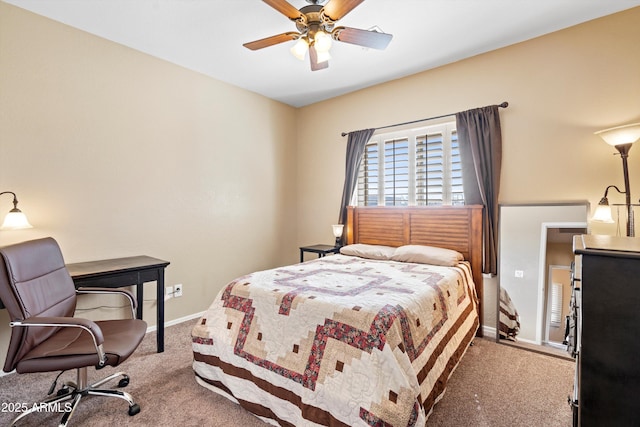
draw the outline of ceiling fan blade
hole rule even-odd
[[[289,18],[289,19],[296,20],[302,16],[301,12],[285,0],[262,0],[270,6]]]
[[[324,15],[333,21],[336,21],[340,19],[365,0],[331,0],[323,7]]]
[[[243,46],[251,50],[256,50],[271,46],[277,44],[289,41],[294,40],[299,36],[299,33],[293,32],[288,32],[261,39],[242,44]]]
[[[333,31],[334,38],[339,41],[376,49],[382,50],[386,48],[393,37],[391,34],[346,27],[336,27]]]
[[[311,69],[313,71],[315,71],[328,68],[328,61],[320,62],[317,61],[317,53],[315,48],[313,45],[309,47],[309,53]]]

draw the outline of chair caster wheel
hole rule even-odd
[[[128,412],[129,416],[133,416],[139,413],[141,409],[139,405],[137,404],[133,404],[135,405],[130,406]]]
[[[118,387],[125,387],[129,384],[129,380],[130,381],[128,376],[124,376],[120,381],[119,380]]]
[[[64,387],[60,389],[59,389],[56,394],[58,397],[63,396],[70,393],[70,391],[68,387]]]

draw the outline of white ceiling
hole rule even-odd
[[[366,0],[339,21],[339,25],[367,29],[375,25],[394,36],[386,51],[368,50],[354,45],[336,42],[331,49],[332,60],[328,69],[311,72],[308,61],[300,62],[289,53],[293,41],[255,51],[244,48],[242,43],[289,31],[295,31],[295,25],[284,16],[260,0],[2,0],[9,3],[107,39],[296,107],[302,106],[456,61],[640,5],[640,0]],[[304,0],[288,0],[298,9],[309,4]]]

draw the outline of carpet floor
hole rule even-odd
[[[470,426],[479,427],[524,426],[569,427],[571,423],[571,412],[567,402],[573,383],[573,362],[499,344],[487,339],[476,339],[451,377],[446,393],[429,418],[427,426],[457,427]],[[70,426],[112,427],[116,426],[224,426],[263,427],[267,425],[238,406],[197,384],[191,366],[190,330],[195,320],[165,328],[165,353],[155,353],[156,333],[148,333],[138,350],[118,368],[106,368],[100,371],[89,369],[89,383],[115,372],[124,371],[130,375],[132,381],[126,389],[141,407],[141,412],[131,418],[128,414],[128,406],[125,400],[99,397],[85,397],[71,419]],[[22,375],[13,373],[0,378],[0,426],[8,425],[17,414],[9,411],[11,404],[30,404],[44,398],[55,376],[51,373]],[[17,426],[53,426],[58,424],[61,414],[41,411],[27,416]],[[58,383],[75,380],[75,372],[65,372]],[[103,386],[115,387],[117,380]]]

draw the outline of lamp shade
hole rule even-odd
[[[332,43],[332,38],[326,32],[322,31],[318,31],[315,35],[314,40],[314,45],[318,53],[328,52],[330,50]]]
[[[334,237],[339,238],[337,237],[341,237],[343,233],[343,229],[344,225],[342,224],[335,224],[337,225],[332,225],[333,233]]]
[[[32,228],[32,226],[27,219],[24,213],[17,209],[12,209],[5,217],[4,221],[0,229],[5,230],[14,230],[21,229]]]
[[[303,38],[301,36],[296,42],[290,50],[293,55],[294,56],[301,61],[305,59],[306,54],[308,50],[308,45],[307,41]]]
[[[612,146],[633,143],[640,138],[640,123],[636,123],[620,126],[619,126],[595,132],[595,134],[599,136],[608,144]]]
[[[611,208],[608,204],[599,204],[596,208],[592,217],[592,221],[604,223],[614,223],[612,215]]]
[[[17,208],[18,202],[17,196],[14,192],[10,191],[4,191],[0,192],[0,196],[5,194],[9,194],[13,196],[13,207],[5,217],[3,224],[0,226],[0,230],[15,230],[19,229],[32,228],[25,215]]]
[[[331,56],[329,52],[327,51],[316,51],[317,57],[317,62],[320,63],[326,62],[330,60],[331,58]]]

